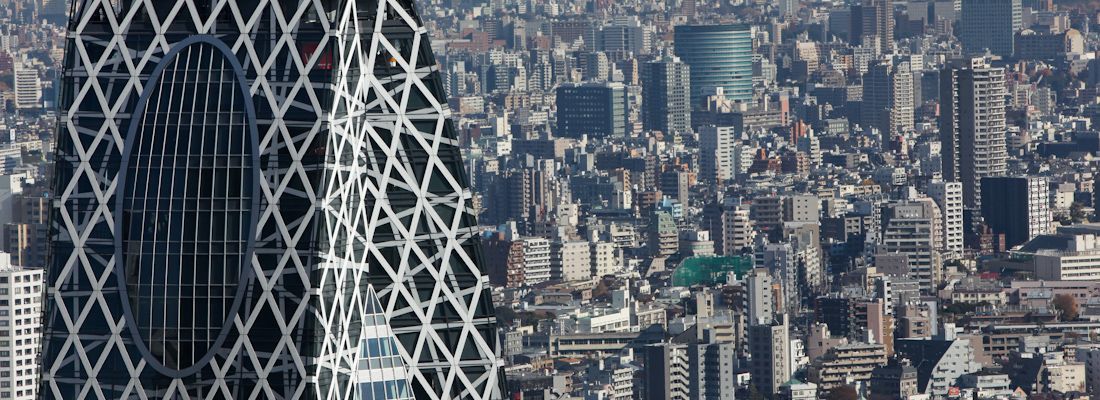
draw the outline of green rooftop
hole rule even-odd
[[[673,271],[672,282],[673,286],[715,285],[727,283],[728,272],[733,272],[739,278],[752,269],[754,264],[751,257],[730,256],[726,257],[713,256],[715,257],[692,257],[685,260]]]

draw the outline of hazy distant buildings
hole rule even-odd
[[[10,204],[11,222],[3,225],[3,250],[11,255],[13,264],[28,268],[41,268],[45,267],[48,244],[48,216],[49,198],[29,191],[14,196]]]
[[[896,349],[899,354],[919,364],[917,371],[917,390],[921,393],[930,395],[934,397],[947,396],[952,387],[956,385],[956,380],[963,375],[981,370],[981,364],[975,361],[975,352],[969,339],[959,338],[952,331],[948,331],[944,334],[931,339],[905,339],[896,341]]]
[[[620,83],[597,82],[580,84],[564,84],[556,90],[557,123],[556,136],[578,138],[586,135],[591,138],[614,137],[627,136],[627,122],[628,99],[625,86]]]
[[[961,2],[962,6],[959,37],[965,52],[969,54],[981,54],[987,50],[994,55],[1009,57],[1013,55],[1015,34],[1022,29],[1022,0],[966,0]]]
[[[752,65],[753,45],[750,26],[746,25],[681,25],[675,27],[674,40],[676,54],[690,66],[692,101],[693,105],[701,104],[707,96],[715,93],[717,88],[722,88],[726,99],[738,101],[747,101],[752,99],[752,82],[753,74]]]
[[[851,28],[849,33],[851,42],[856,45],[877,45],[880,50],[884,52],[893,48],[894,33],[893,0],[865,0],[860,4],[852,5],[850,13]]]
[[[561,279],[564,281],[581,281],[591,279],[593,275],[592,261],[590,243],[586,241],[565,241],[553,243],[553,270],[561,271]]]
[[[551,243],[548,239],[540,237],[529,237],[523,239],[524,265],[524,279],[526,283],[531,285],[548,281],[554,278],[560,279],[560,271],[554,276],[552,269]]]
[[[961,65],[956,64],[941,71],[939,131],[943,150],[943,177],[945,181],[957,181],[962,184],[964,207],[971,209],[981,209],[980,179],[984,177],[1003,176],[1007,170],[1005,99],[1006,88],[1003,68],[995,68],[988,65],[985,59],[975,58],[963,61]]]
[[[849,343],[830,348],[822,359],[816,362],[810,372],[822,390],[830,390],[853,381],[867,381],[871,379],[873,369],[887,364],[887,352],[885,346],[880,343]]]

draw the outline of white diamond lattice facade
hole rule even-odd
[[[502,398],[502,364],[487,274],[483,271],[464,168],[428,36],[409,0],[215,0],[131,1],[79,0],[72,3],[61,89],[45,321],[41,396],[48,399],[375,399],[379,398],[492,399]]]

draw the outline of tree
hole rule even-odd
[[[516,318],[516,313],[511,307],[507,306],[502,306],[500,307],[495,307],[495,315],[499,323],[504,326],[509,326],[513,323]]]
[[[858,394],[855,387],[848,385],[837,387],[829,391],[826,397],[827,400],[858,400]]]
[[[1070,209],[1070,219],[1075,223],[1082,223],[1088,221],[1088,216],[1084,209],[1084,205],[1078,202],[1072,202]]]
[[[1060,312],[1062,321],[1070,321],[1074,320],[1078,317],[1079,313],[1077,301],[1073,296],[1066,294],[1057,294],[1053,300],[1053,307]]]

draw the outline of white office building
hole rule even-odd
[[[17,109],[37,109],[42,107],[42,85],[37,70],[24,65],[23,62],[18,61],[14,63],[14,71],[15,105]]]

